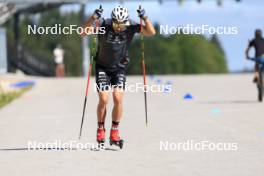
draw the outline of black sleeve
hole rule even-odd
[[[248,46],[250,47],[254,47],[255,45],[255,40],[254,39],[250,41]]]
[[[133,33],[140,33],[141,32],[141,28],[140,24],[137,23],[133,21],[130,21],[130,28]]]

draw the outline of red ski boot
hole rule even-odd
[[[125,142],[120,138],[119,134],[119,130],[114,128],[112,128],[110,134],[110,145],[115,145],[119,147],[121,149],[123,148],[123,144]]]
[[[105,129],[103,128],[98,128],[97,131],[97,142],[100,144],[98,145],[104,144],[105,140]]]

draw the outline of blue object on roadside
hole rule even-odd
[[[149,75],[149,79],[153,81],[155,78],[155,76],[153,75]]]
[[[184,100],[192,100],[193,98],[193,96],[189,93],[188,93],[184,96]]]
[[[33,81],[19,81],[21,82],[16,82],[16,83],[9,85],[12,87],[19,88],[23,88],[33,86],[35,85],[35,82]]]
[[[164,93],[172,92],[172,81],[167,81],[165,85]]]
[[[218,108],[214,108],[213,107],[212,112],[214,115],[217,115],[222,111]]]
[[[172,85],[172,81],[167,81],[166,84],[171,85]]]
[[[156,82],[157,84],[161,84],[162,82],[162,80],[161,79],[157,79]]]

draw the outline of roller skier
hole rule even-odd
[[[119,132],[119,125],[122,117],[123,109],[123,103],[122,103],[126,80],[126,73],[128,64],[130,59],[129,58],[128,50],[135,33],[141,33],[146,36],[151,36],[155,35],[155,30],[151,22],[146,15],[145,11],[142,7],[137,10],[138,15],[143,22],[142,24],[136,23],[130,19],[128,11],[125,7],[118,5],[112,10],[111,17],[107,19],[101,18],[103,11],[101,7],[95,10],[92,16],[90,16],[84,26],[85,27],[90,27],[97,21],[100,27],[104,27],[106,33],[97,35],[98,43],[97,52],[95,58],[95,76],[97,89],[99,98],[99,102],[97,108],[97,118],[98,122],[97,137],[97,142],[101,144],[105,142],[106,135],[105,122],[109,93],[111,89],[114,105],[112,112],[112,126],[110,132],[110,145],[116,145],[122,148],[123,146],[123,141],[120,137]]]

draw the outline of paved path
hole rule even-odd
[[[55,142],[56,138],[63,143],[73,141],[78,142],[78,137],[85,87],[85,79],[79,78],[70,78],[57,80],[31,77],[27,79],[36,80],[37,84],[33,89],[7,106],[0,110],[0,175],[21,176],[56,176],[60,175],[97,176],[113,175],[120,176],[134,175],[171,176],[264,176],[264,105],[256,101],[256,89],[251,83],[252,75],[226,75],[210,76],[158,76],[159,79],[173,82],[173,92],[149,94],[149,127],[145,127],[143,93],[126,93],[124,103],[124,118],[121,124],[121,134],[125,140],[125,145],[122,151],[114,147],[110,147],[104,151],[96,151],[91,149],[67,151],[63,150],[27,150],[29,140],[41,143]],[[97,102],[97,94],[91,90],[88,100],[83,134],[82,143],[95,143],[96,121],[95,109]],[[232,144],[239,148],[235,151],[218,151],[176,150],[175,146],[180,143],[186,143],[190,141],[196,144],[205,141],[214,144],[221,143]],[[167,142],[171,145],[170,151],[160,150],[160,142]],[[188,91],[194,96],[194,100],[186,101],[182,98]],[[142,82],[141,77],[128,77],[129,83]],[[107,130],[111,122],[110,113],[107,115]],[[108,113],[112,105],[110,101]]]

